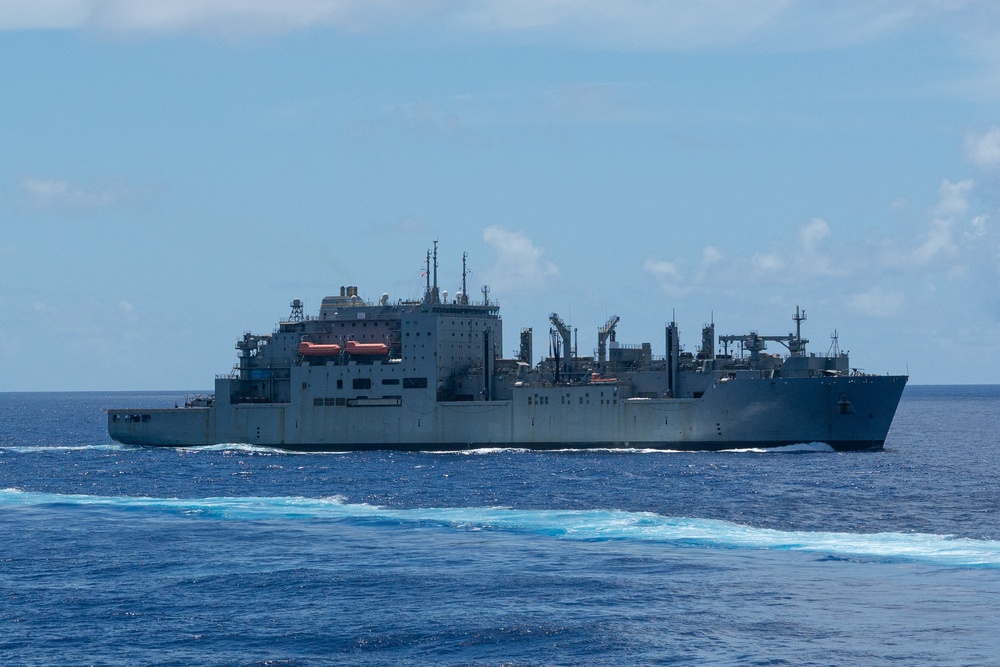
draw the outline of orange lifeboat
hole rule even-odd
[[[300,354],[308,356],[332,356],[339,355],[341,351],[340,345],[334,344],[316,344],[305,341],[302,341],[299,346],[298,351]]]
[[[606,378],[595,372],[591,376],[591,384],[612,384],[617,383],[617,378]]]
[[[346,352],[353,355],[383,355],[388,354],[388,346],[383,343],[359,343],[353,340],[346,341]]]

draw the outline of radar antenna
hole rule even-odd
[[[299,299],[295,299],[290,302],[291,312],[289,319],[290,322],[300,322],[304,319],[303,312],[303,302]]]

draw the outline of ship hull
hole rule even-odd
[[[515,389],[510,400],[438,402],[424,392],[405,393],[397,400],[376,399],[337,406],[317,405],[317,399],[307,393],[283,404],[224,404],[206,408],[108,411],[109,431],[113,439],[124,444],[177,447],[240,443],[298,451],[460,451],[485,448],[518,448],[536,450],[585,449],[649,449],[687,451],[777,448],[796,444],[824,443],[839,451],[882,449],[907,378],[900,376],[853,376],[830,378],[746,379],[712,383],[699,398],[620,398],[616,387],[608,385],[529,387]]]

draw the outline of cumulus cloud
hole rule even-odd
[[[973,185],[971,179],[953,183],[944,179],[938,191],[939,198],[930,229],[923,236],[923,241],[911,254],[912,261],[920,266],[938,258],[949,258],[957,255],[958,249],[952,237],[952,231],[959,217],[967,213],[969,206],[968,197]]]
[[[782,271],[785,267],[785,263],[779,254],[771,252],[767,253],[758,252],[753,254],[751,258],[751,264],[756,271],[762,273],[774,273]]]
[[[702,264],[703,268],[709,267],[721,261],[724,257],[721,251],[713,246],[706,246],[702,252]]]
[[[495,286],[510,289],[544,286],[547,281],[558,276],[560,272],[555,264],[544,257],[544,251],[536,246],[522,231],[513,232],[497,225],[483,229],[483,240],[497,252],[497,261],[489,272],[489,279]]]
[[[70,215],[84,215],[141,202],[146,196],[146,190],[118,181],[113,181],[82,186],[61,179],[23,178],[18,185],[18,192],[15,198],[15,204],[22,210],[35,213],[50,213]]]
[[[866,291],[853,295],[848,301],[848,306],[859,313],[872,317],[885,318],[895,316],[902,310],[905,300],[904,295],[897,291],[886,290],[880,287],[872,287]]]
[[[644,269],[660,279],[666,278],[676,280],[680,278],[680,273],[677,263],[666,260],[655,260],[651,258],[647,258],[644,263]]]
[[[986,215],[978,215],[971,220],[965,234],[965,238],[970,241],[974,241],[982,239],[987,236],[987,227],[986,223],[988,219]]]
[[[991,167],[1000,166],[1000,127],[992,126],[989,130],[981,134],[971,133],[966,136],[964,145],[966,157],[974,164],[983,167]]]
[[[717,297],[721,294],[738,295],[751,288],[767,294],[779,294],[783,291],[823,293],[824,298],[837,298],[857,314],[875,318],[893,317],[924,304],[947,285],[955,286],[970,281],[987,292],[993,293],[1000,249],[991,231],[989,215],[971,210],[975,185],[972,180],[950,181],[941,181],[935,202],[920,223],[910,222],[893,233],[858,243],[856,237],[839,240],[832,225],[822,218],[811,218],[792,233],[778,236],[768,246],[725,253],[712,246],[703,248],[698,271],[687,273],[680,269],[685,265],[684,257],[648,258],[642,266],[664,293],[674,297],[695,294]],[[898,204],[889,202],[885,213],[890,216]]]

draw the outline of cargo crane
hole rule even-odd
[[[749,352],[751,360],[759,359],[760,352],[766,349],[766,341],[773,341],[784,345],[789,351],[790,356],[795,357],[804,355],[808,339],[801,338],[801,322],[806,319],[806,313],[797,306],[795,315],[792,320],[796,322],[796,332],[783,336],[763,336],[753,332],[742,335],[724,335],[719,337],[719,342],[723,344],[725,352],[728,355],[728,344],[735,342],[740,343],[741,349]]]
[[[602,364],[607,361],[607,341],[615,342],[615,328],[620,319],[618,315],[613,315],[598,331],[598,362]]]
[[[571,358],[575,355],[572,349],[572,331],[554,311],[550,316],[550,321],[557,331],[563,342],[563,369],[568,373],[570,369]]]

